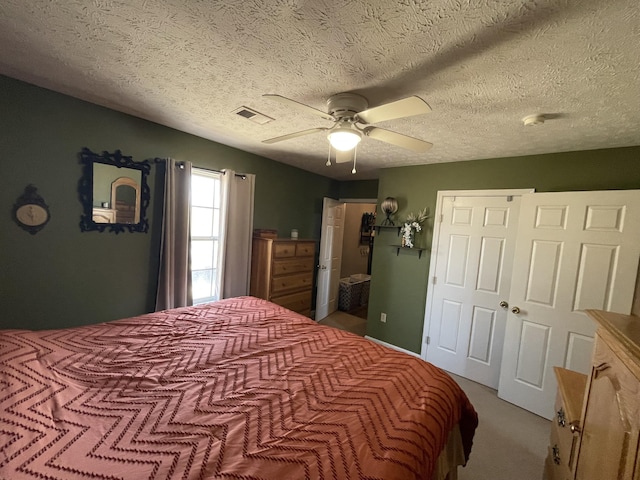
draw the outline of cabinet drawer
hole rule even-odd
[[[272,272],[274,276],[286,275],[295,273],[313,271],[313,258],[311,257],[298,259],[296,258],[289,260],[277,260],[273,262],[273,270]]]
[[[561,465],[558,465],[554,460],[554,456],[553,445],[548,448],[548,454],[545,460],[545,466],[543,480],[573,480],[573,476],[572,476],[570,471]]]
[[[561,454],[560,457],[563,465],[571,469],[572,467],[574,452],[578,438],[577,434],[572,433],[568,418],[566,416],[565,410],[560,393],[558,391],[555,407],[555,415],[552,421],[552,431],[555,431],[552,435],[552,442],[555,440]]]
[[[274,242],[273,247],[273,258],[281,258],[294,257],[296,254],[296,242]]]
[[[569,452],[562,449],[562,446],[557,436],[557,429],[552,427],[551,434],[550,444],[548,448],[548,453],[546,461],[547,465],[547,470],[552,474],[548,476],[554,480],[568,480],[572,478],[572,471],[568,468]]]
[[[303,242],[296,244],[296,256],[313,256],[315,252],[315,243],[308,242],[302,243]]]
[[[312,297],[311,289],[306,291],[272,298],[272,302],[294,311],[307,314],[310,310]]]
[[[272,297],[277,293],[291,290],[307,288],[311,288],[312,284],[312,271],[307,273],[305,273],[276,277],[272,278]]]

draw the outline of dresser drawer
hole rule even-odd
[[[315,252],[315,243],[309,242],[301,242],[297,244],[296,245],[296,256],[304,257],[305,256],[313,256]]]
[[[312,281],[313,275],[311,271],[307,273],[304,273],[272,278],[272,298],[279,293],[297,289],[310,288],[312,285]]]
[[[545,480],[573,480],[573,477],[571,473],[566,467],[557,464],[554,460],[554,454],[553,445],[548,448],[548,454],[545,460],[545,474],[543,478]]]
[[[287,275],[295,273],[313,271],[313,257],[308,257],[306,258],[296,258],[284,260],[275,260],[273,263],[273,270],[272,272],[273,276]]]
[[[272,302],[294,311],[308,315],[310,311],[312,297],[310,289],[302,292],[281,296],[275,297],[271,299]]]
[[[574,475],[580,430],[580,420],[587,379],[586,375],[560,367],[554,367],[554,371],[558,385],[558,389],[554,406],[555,414],[551,422],[551,430],[549,450],[545,468],[547,472],[551,472],[550,479],[573,479]]]
[[[571,469],[573,468],[573,458],[578,438],[578,435],[571,431],[570,421],[567,416],[561,396],[559,391],[555,403],[555,415],[552,421],[552,431],[554,431],[552,437],[559,448],[562,464]]]
[[[296,242],[274,242],[273,247],[273,258],[281,258],[294,257],[296,254]]]

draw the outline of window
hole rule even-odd
[[[219,262],[221,201],[221,174],[211,171],[193,168],[191,178],[191,263],[193,304],[203,303],[220,299]]]

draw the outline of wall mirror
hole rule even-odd
[[[127,230],[131,232],[147,232],[149,226],[146,213],[150,198],[150,190],[147,183],[147,177],[150,171],[150,163],[146,160],[137,163],[129,156],[124,156],[118,149],[113,153],[104,152],[97,154],[84,147],[80,153],[80,160],[83,165],[83,174],[79,183],[79,195],[84,209],[80,224],[81,231],[89,231],[96,230],[101,232],[107,230],[117,233],[123,232]]]

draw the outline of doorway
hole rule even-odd
[[[373,242],[373,228],[367,229],[363,222],[375,220],[375,214],[377,199],[343,199],[337,200],[325,199],[323,210],[323,222],[320,241],[320,263],[318,273],[318,289],[314,317],[317,321],[338,310],[365,319],[367,312]],[[346,287],[350,290],[346,294],[344,284],[342,300],[340,296],[341,281],[352,283]],[[336,217],[342,217],[340,229],[335,229]],[[336,244],[337,237],[341,238]]]

